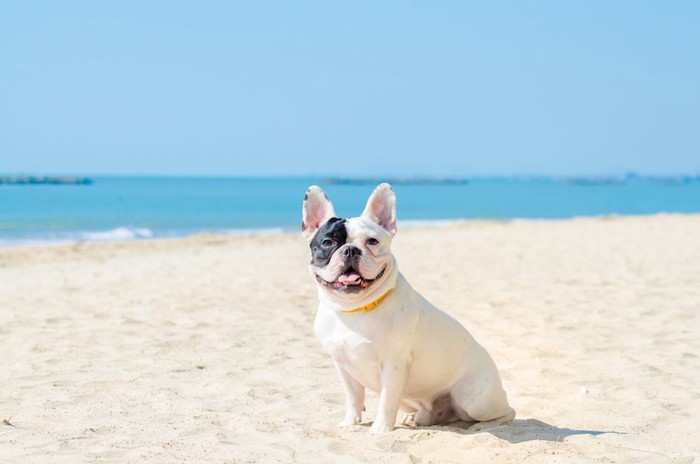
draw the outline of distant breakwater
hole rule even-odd
[[[87,185],[92,184],[92,180],[84,177],[60,177],[38,176],[7,176],[3,177],[0,177],[0,185],[4,184],[7,185],[82,185]]]
[[[571,186],[622,186],[630,182],[648,182],[661,185],[681,185],[700,182],[700,175],[642,176],[632,173],[621,176],[587,176],[565,177],[548,177],[544,176],[538,177],[495,177],[491,179],[523,181],[549,180]],[[468,185],[475,179],[453,178],[391,178],[387,179],[371,177],[367,178],[357,177],[328,177],[321,180],[325,183],[335,185],[367,185],[385,182],[395,185],[425,185],[429,186],[442,185]]]
[[[387,182],[394,185],[465,185],[469,184],[469,179],[447,178],[390,178],[386,179],[382,178],[346,178],[332,177],[322,179],[323,183],[338,185],[365,185],[378,184],[383,182]]]

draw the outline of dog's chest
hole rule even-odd
[[[365,386],[378,392],[381,367],[381,350],[377,343],[360,334],[352,331],[342,326],[336,326],[323,337],[320,337],[324,347],[338,365],[342,367]]]

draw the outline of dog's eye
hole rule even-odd
[[[373,246],[378,244],[380,242],[376,239],[374,238],[370,238],[366,241],[367,245]]]
[[[333,240],[326,238],[321,243],[322,246],[327,247],[332,246],[334,242],[333,241]]]

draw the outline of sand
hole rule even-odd
[[[421,428],[403,427],[379,437],[367,433],[376,411],[377,395],[369,394],[364,424],[348,429],[335,428],[343,415],[344,399],[330,359],[312,334],[317,292],[306,268],[307,249],[300,236],[288,234],[252,237],[203,235],[183,239],[111,244],[56,245],[0,249],[0,463],[96,463],[248,463],[353,463],[612,462],[691,463],[700,453],[700,216],[661,215],[648,217],[586,218],[562,221],[460,222],[447,227],[399,230],[393,246],[402,271],[417,290],[461,321],[493,356],[518,417],[512,424],[474,434],[463,423]]]

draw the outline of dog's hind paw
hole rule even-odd
[[[490,420],[476,423],[472,425],[468,428],[468,431],[473,432],[479,432],[490,428],[494,428],[500,426],[505,425],[509,423],[515,418],[516,412],[511,409],[508,413],[503,416]]]

